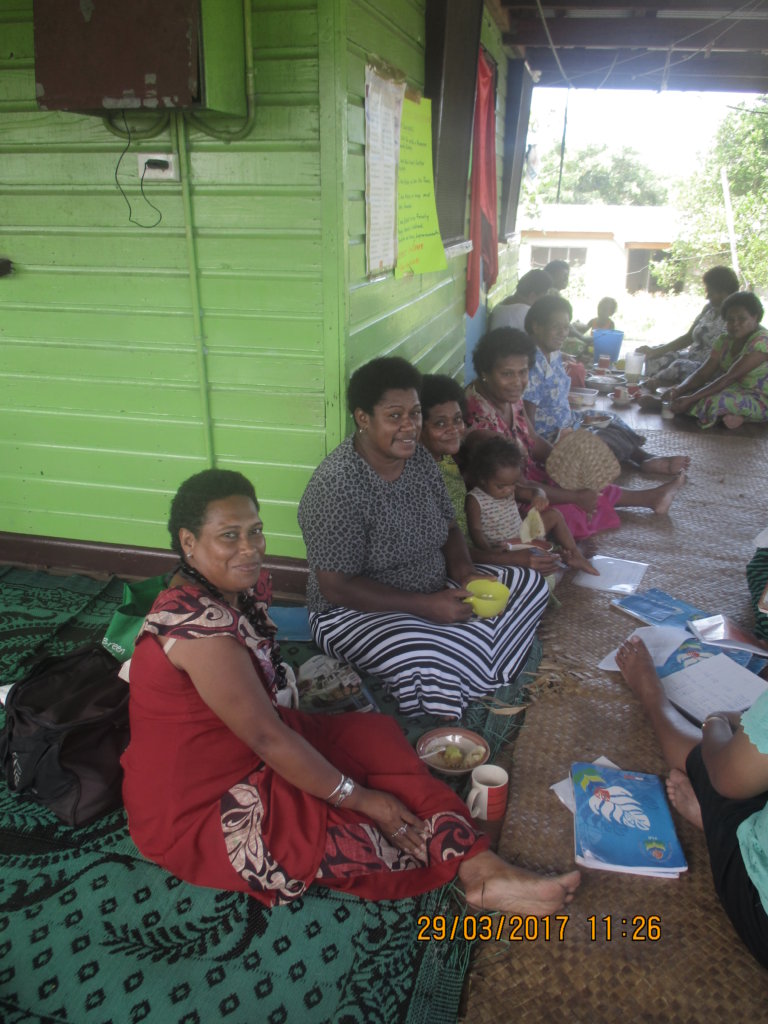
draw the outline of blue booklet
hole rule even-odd
[[[677,837],[661,779],[655,775],[616,769],[587,762],[577,762],[570,767],[575,801],[574,826],[575,860],[583,866],[612,871],[661,877],[676,877],[688,867]]]
[[[662,678],[689,667],[706,658],[714,657],[719,654],[726,654],[731,660],[757,674],[761,671],[767,661],[746,651],[732,650],[725,650],[717,646],[703,643],[692,635],[689,639],[684,641],[668,659],[663,666],[657,668],[658,676]]]
[[[677,626],[688,629],[688,620],[710,616],[710,612],[698,608],[686,602],[676,598],[657,588],[652,588],[645,592],[632,594],[612,600],[612,604],[632,616],[650,625],[659,626]]]

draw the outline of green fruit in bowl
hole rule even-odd
[[[464,756],[462,750],[456,745],[451,744],[447,746],[443,752],[443,759],[446,767],[453,768],[458,768],[463,764]]]

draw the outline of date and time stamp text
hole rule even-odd
[[[662,918],[658,915],[637,915],[626,917],[593,915],[576,921],[572,915],[564,914],[541,917],[526,915],[487,914],[456,916],[434,914],[420,916],[417,921],[417,940],[425,942],[448,942],[457,940],[495,942],[563,942],[575,928],[586,929],[589,940],[593,942],[603,941],[658,942],[662,937]]]

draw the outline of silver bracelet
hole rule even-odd
[[[338,794],[333,804],[334,808],[338,808],[355,789],[355,783],[351,778],[344,776],[340,785]]]
[[[345,776],[342,772],[339,782],[332,792],[325,798],[325,802],[329,802],[335,798],[339,793],[345,781]]]

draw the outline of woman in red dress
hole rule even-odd
[[[142,629],[130,667],[131,742],[124,755],[124,796],[132,838],[145,856],[187,881],[215,888],[246,891],[267,905],[291,902],[315,882],[374,900],[406,897],[438,887],[457,875],[472,907],[546,916],[570,902],[580,879],[577,871],[548,879],[507,864],[488,849],[488,840],[474,829],[465,804],[423,765],[392,718],[376,714],[308,715],[279,705],[284,672],[266,608],[269,590],[261,570],[265,543],[254,487],[239,473],[208,469],[183,483],[172,503],[169,530],[181,563],[167,590],[159,596]]]

